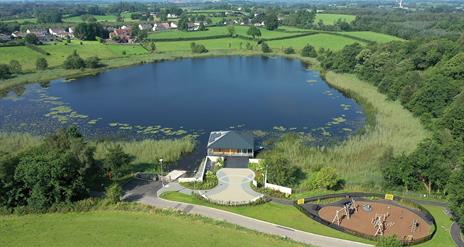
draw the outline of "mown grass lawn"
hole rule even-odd
[[[0,246],[128,246],[249,246],[252,242],[254,246],[301,246],[295,243],[274,237],[253,232],[222,223],[188,216],[171,215],[154,213],[117,211],[94,211],[96,212],[13,216],[0,216]]]
[[[347,22],[351,22],[355,20],[356,16],[355,15],[337,14],[332,14],[318,13],[320,14],[316,14],[315,24],[316,23],[318,23],[321,19],[325,25],[332,25],[338,21],[339,19],[343,20]]]
[[[225,27],[210,27],[205,31],[180,31],[176,29],[156,32],[150,33],[148,37],[150,38],[157,39],[164,39],[185,38],[191,38],[206,37],[220,35],[227,35],[228,33],[227,28]]]
[[[325,226],[311,219],[294,207],[272,203],[267,203],[254,206],[247,206],[233,207],[214,205],[191,196],[176,192],[170,192],[162,195],[163,198],[174,201],[177,201],[206,206],[215,208],[239,214],[268,222],[285,226],[304,231],[318,234],[333,237],[367,243],[372,243],[371,241],[344,233]]]
[[[429,241],[424,243],[416,246],[425,247],[444,247],[455,246],[455,244],[451,237],[450,232],[451,226],[453,222],[448,215],[444,212],[444,208],[441,207],[424,205],[425,208],[434,216],[437,226],[437,230],[433,238]]]
[[[400,41],[404,40],[400,38],[395,36],[379,33],[368,31],[357,31],[355,32],[340,32],[341,34],[345,34],[350,36],[364,39],[380,43],[386,43],[392,41]]]

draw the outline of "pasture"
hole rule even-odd
[[[355,15],[338,14],[334,14],[318,13],[320,14],[316,14],[315,24],[316,22],[317,24],[320,20],[321,21],[326,25],[331,25],[335,24],[340,18],[343,21],[350,22],[354,21],[356,17]]]
[[[360,38],[379,43],[386,43],[392,41],[400,41],[404,40],[398,37],[386,34],[379,33],[368,31],[356,31],[354,32],[340,32],[338,33],[358,38]]]
[[[10,47],[4,47],[0,48],[1,51],[0,56],[1,61],[8,63],[13,59],[17,60],[21,63],[24,70],[34,70],[36,59],[43,56],[47,61],[50,67],[60,66],[66,58],[76,50],[81,57],[85,58],[93,56],[97,56],[104,59],[114,58],[124,56],[122,51],[126,51],[126,56],[147,54],[147,52],[144,48],[137,44],[122,45],[116,44],[103,44],[96,41],[82,41],[82,45],[80,41],[73,40],[71,43],[59,42],[55,42],[39,46],[38,47],[51,55],[45,55],[29,48],[24,46]]]
[[[328,49],[336,51],[341,49],[345,46],[358,42],[357,43],[365,44],[365,43],[346,37],[333,35],[329,34],[322,33],[320,34],[316,34],[302,37],[279,40],[269,41],[268,43],[270,47],[275,48],[281,48],[292,47],[296,49],[302,49],[307,43],[313,46],[317,49],[321,48]]]
[[[283,240],[277,237],[266,235],[235,227],[229,224],[192,216],[183,216],[172,213],[113,211],[109,210],[81,213],[61,213],[18,216],[0,216],[0,246],[137,246],[152,245],[156,243],[166,246],[245,246],[252,242],[254,246],[302,246],[296,243]]]

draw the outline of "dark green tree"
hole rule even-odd
[[[301,52],[301,56],[306,57],[317,57],[317,53],[314,47],[308,44],[306,44],[302,50]]]
[[[296,167],[291,165],[287,159],[278,155],[270,155],[265,158],[265,166],[267,170],[267,179],[269,183],[271,183],[283,186],[291,186],[295,184],[297,180],[297,176],[298,170]]]
[[[39,70],[44,70],[48,68],[48,63],[46,59],[42,57],[38,58],[37,57],[36,64],[36,69]]]
[[[257,27],[253,26],[251,26],[247,31],[247,35],[254,37],[252,38],[255,39],[257,37],[261,37],[261,32]]]
[[[100,58],[96,56],[91,56],[93,57],[90,57],[84,60],[85,64],[85,67],[88,68],[98,68],[102,66],[102,64],[100,62]]]
[[[449,181],[447,190],[448,192],[448,196],[449,206],[455,217],[457,222],[461,225],[461,230],[464,234],[464,176],[464,167],[462,164],[461,167],[454,171]]]
[[[82,69],[86,67],[85,61],[80,57],[76,50],[74,50],[73,54],[69,55],[63,64],[65,69]]]
[[[267,12],[264,18],[264,24],[267,30],[275,30],[278,28],[279,24],[278,18],[276,13],[273,11]]]
[[[390,236],[386,237],[380,237],[376,244],[375,247],[402,247],[403,245],[401,241],[396,238],[398,237],[394,236]]]
[[[227,28],[228,32],[230,36],[234,36],[236,33],[235,27],[233,25],[229,25]]]
[[[130,168],[130,164],[134,159],[134,157],[130,155],[125,153],[121,145],[117,144],[109,148],[108,151],[103,160],[103,166],[105,169],[107,174],[110,179],[119,178],[127,174]]]
[[[0,79],[6,79],[10,78],[12,73],[9,65],[4,64],[0,64]]]
[[[78,39],[83,40],[96,40],[96,37],[105,38],[108,36],[108,32],[104,29],[102,25],[98,23],[79,23],[75,28],[74,34]]]
[[[178,23],[178,30],[184,31],[188,31],[189,27],[189,19],[187,15],[182,15],[179,20]]]
[[[268,53],[272,52],[272,50],[266,42],[262,42],[261,45],[261,49],[263,53]]]
[[[37,45],[39,42],[39,40],[37,36],[33,33],[28,33],[27,35],[26,33],[25,39],[24,37],[26,43],[28,44]]]

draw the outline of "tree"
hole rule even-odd
[[[155,42],[151,42],[150,45],[150,49],[151,53],[154,53],[156,50],[156,46]]]
[[[461,167],[456,170],[450,178],[447,189],[448,195],[449,206],[455,217],[457,222],[461,225],[461,230],[464,234],[464,182],[463,184],[464,178],[464,167],[462,164]]]
[[[247,35],[252,36],[254,40],[256,37],[260,37],[261,36],[261,32],[257,27],[253,26],[251,26],[247,31]]]
[[[188,31],[189,27],[189,19],[187,15],[182,15],[179,20],[178,23],[178,30],[184,31]]]
[[[10,78],[12,73],[11,72],[10,66],[9,66],[5,64],[0,64],[0,79],[6,79]]]
[[[199,26],[198,31],[206,31],[207,30],[203,22],[201,22]]]
[[[268,182],[283,186],[290,186],[296,183],[298,176],[299,169],[294,166],[290,165],[289,161],[285,158],[277,154],[275,155],[270,155],[266,157],[264,162],[267,169],[267,176]]]
[[[19,161],[17,157],[11,154],[3,152],[0,152],[0,207],[2,206],[9,207],[14,206],[15,202],[14,196],[12,196],[15,186],[14,173],[17,165]]]
[[[42,23],[61,23],[62,21],[62,14],[58,11],[55,10],[51,11],[39,11],[37,14],[37,23],[41,24]]]
[[[125,153],[121,146],[122,145],[117,144],[107,149],[108,151],[103,160],[103,166],[105,169],[109,178],[113,179],[114,178],[118,178],[124,176],[129,170],[130,163],[134,160],[134,157],[130,155]]]
[[[460,92],[462,93],[456,97],[452,103],[444,112],[443,116],[439,122],[440,126],[443,128],[449,129],[456,141],[464,142],[464,106],[463,108],[464,102],[464,93]]]
[[[279,23],[277,15],[275,12],[271,11],[266,14],[264,18],[264,24],[266,28],[266,29],[271,30],[276,30],[278,27]]]
[[[18,62],[20,61],[15,60],[11,60],[9,65],[11,73],[18,74],[22,72],[22,67],[20,63]]]
[[[26,43],[28,44],[37,45],[39,43],[39,39],[37,37],[34,33],[28,33],[27,35],[26,33],[25,39],[24,37]]]
[[[86,67],[85,61],[79,56],[76,50],[74,50],[73,54],[69,55],[65,61],[64,60],[64,64],[63,64],[65,69],[81,69]]]
[[[201,44],[197,44],[194,42],[192,42],[190,46],[191,46],[191,51],[194,53],[207,53],[208,51],[205,47],[205,46]]]
[[[401,241],[396,238],[398,237],[394,236],[390,236],[386,237],[382,237],[380,238],[379,239],[375,246],[378,247],[402,247],[403,245]]]
[[[314,47],[308,44],[306,44],[302,50],[301,52],[301,56],[306,57],[317,57],[317,55],[316,51]]]
[[[263,53],[268,53],[272,52],[272,50],[268,45],[266,42],[262,42],[261,45],[261,49]]]
[[[227,28],[228,32],[230,36],[234,36],[236,32],[235,27],[231,25],[230,24]]]
[[[42,57],[38,58],[37,57],[36,64],[36,69],[39,70],[44,70],[48,68],[48,63],[46,59]]]
[[[108,36],[108,32],[104,29],[102,25],[98,23],[79,23],[75,28],[74,34],[78,39],[83,40],[96,40],[96,37],[106,38]]]

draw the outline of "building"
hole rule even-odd
[[[119,42],[120,43],[131,43],[133,42],[132,37],[132,32],[130,28],[124,28],[126,29],[121,28],[120,29],[116,29],[112,32],[109,34],[110,38],[111,39]]]
[[[250,135],[242,132],[232,131],[215,131],[210,133],[210,134],[207,146],[207,152],[208,156],[238,157],[254,157],[254,138]]]
[[[12,37],[10,36],[12,35],[0,34],[0,42],[6,42],[11,41]]]
[[[152,25],[147,23],[148,24],[142,24],[142,23],[138,25],[139,30],[143,31],[144,30],[152,30],[153,26]]]
[[[179,17],[175,14],[173,14],[169,13],[168,15],[167,13],[167,18],[176,18]]]
[[[73,38],[73,33],[69,32],[64,29],[60,28],[49,28],[48,32],[52,35],[61,38]]]
[[[44,42],[51,41],[55,38],[45,29],[27,29],[26,32],[26,34],[33,34],[37,37],[39,41]]]

